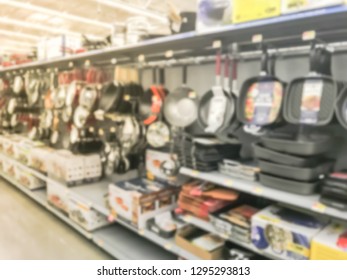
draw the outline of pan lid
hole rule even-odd
[[[81,106],[78,106],[74,112],[73,118],[73,122],[76,127],[79,128],[79,129],[84,127],[90,114],[89,110]]]
[[[170,132],[169,128],[164,122],[158,121],[153,123],[149,126],[146,134],[146,138],[149,145],[155,148],[159,148],[163,147],[167,144],[169,143],[170,137]]]

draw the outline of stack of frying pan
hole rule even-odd
[[[323,174],[327,174],[332,167],[332,163],[324,159],[324,154],[330,151],[334,145],[334,140],[333,136],[320,134],[314,132],[304,133],[305,127],[320,127],[328,124],[333,120],[334,112],[334,104],[341,84],[332,79],[330,67],[331,63],[331,54],[326,48],[313,45],[310,57],[310,73],[305,77],[293,80],[289,85],[284,96],[283,112],[283,116],[286,122],[291,124],[298,125],[298,132],[296,135],[292,133],[285,133],[271,132],[267,135],[262,137],[259,143],[254,144],[255,155],[259,160],[260,167],[261,171],[260,180],[263,184],[270,187],[304,195],[312,194],[316,191]]]

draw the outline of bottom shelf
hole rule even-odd
[[[138,260],[147,259],[151,260],[153,259],[160,260],[177,259],[177,256],[156,245],[133,232],[130,231],[119,224],[115,224],[98,230],[93,232],[88,232],[71,220],[64,214],[49,204],[46,198],[46,189],[30,190],[23,186],[6,174],[0,171],[0,176],[13,185],[32,199],[72,227],[85,237],[92,240],[104,250],[117,259]]]
[[[249,244],[233,239],[227,237],[222,235],[216,231],[212,224],[208,222],[198,218],[191,215],[185,215],[181,217],[184,221],[193,225],[206,231],[217,235],[223,238],[224,239],[229,241],[244,248],[257,254],[265,257],[271,259],[279,259],[278,256],[275,256],[264,252],[256,248],[253,244]]]

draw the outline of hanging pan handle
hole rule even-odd
[[[271,76],[275,76],[276,66],[276,58],[277,58],[275,53],[273,53],[269,58],[268,72]]]
[[[152,77],[153,85],[156,85],[157,83],[157,71],[156,67],[153,67],[152,70]]]
[[[216,81],[216,85],[219,86],[221,85],[221,52],[219,49],[216,53],[215,68]]]
[[[188,66],[186,64],[184,65],[183,66],[182,77],[183,85],[187,85],[187,70]]]
[[[262,47],[261,64],[261,72],[264,72],[266,75],[268,72],[268,61],[269,57],[267,48],[264,44]]]
[[[230,55],[226,54],[224,64],[224,86],[223,86],[225,90],[229,93],[230,91],[230,61],[229,56]]]

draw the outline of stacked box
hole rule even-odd
[[[74,197],[70,194],[68,201],[68,207],[69,215],[70,219],[78,224],[87,231],[91,231],[102,227],[110,224],[106,216],[96,210],[91,208],[78,199],[79,198]]]
[[[47,186],[47,199],[50,204],[66,213],[69,213],[69,192],[68,188],[62,185],[48,181]]]
[[[96,154],[91,154],[93,155],[87,155],[83,156],[84,161],[83,166],[84,164],[84,178],[86,181],[90,181],[99,180],[102,175],[102,168],[101,159],[100,155]]]
[[[40,188],[45,187],[46,184],[45,181],[44,181],[29,173],[19,166],[16,166],[15,169],[15,175],[16,181],[20,183],[21,185],[26,187],[31,190],[37,189]]]
[[[171,187],[168,185],[139,178],[127,181],[123,181],[115,183],[109,185],[109,203],[111,210],[111,214],[116,218],[121,218],[138,228],[145,228],[147,220],[156,216],[157,214],[173,210],[176,206],[176,201],[179,189],[175,187]]]
[[[339,223],[334,223],[329,225],[325,228],[317,235],[313,238],[312,242],[311,251],[311,255],[310,259],[315,260],[347,260],[347,225]]]
[[[274,256],[283,259],[310,259],[311,241],[324,227],[328,223],[328,219],[299,212],[275,206],[269,206],[252,217],[252,243],[257,249]]]
[[[49,160],[52,156],[51,155],[56,152],[56,150],[52,148],[44,146],[42,147],[34,147],[31,151],[28,160],[28,165],[33,168],[39,171],[46,173],[48,169]]]

